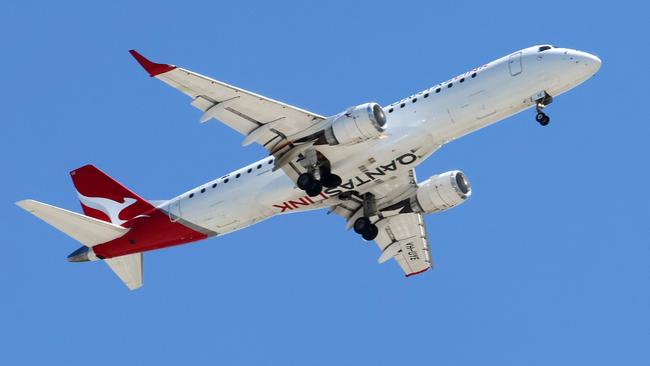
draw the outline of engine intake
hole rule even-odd
[[[324,131],[325,140],[330,145],[341,145],[359,143],[380,136],[386,128],[387,120],[382,107],[376,103],[367,103],[354,107],[350,108],[344,112],[334,117],[331,126]]]
[[[465,175],[460,171],[450,171],[434,176],[419,184],[415,197],[412,200],[411,205],[414,211],[425,213],[425,214],[447,210],[464,202],[471,194],[471,187]]]

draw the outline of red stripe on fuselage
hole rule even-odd
[[[169,247],[187,243],[204,239],[208,237],[207,235],[194,230],[178,222],[172,222],[166,213],[158,209],[154,209],[144,214],[139,216],[128,222],[126,226],[132,228],[124,236],[102,244],[93,247],[95,254],[101,258],[108,258]]]

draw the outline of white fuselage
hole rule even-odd
[[[576,50],[557,48],[539,51],[540,45],[520,50],[383,108],[388,119],[387,128],[382,137],[354,145],[345,146],[342,156],[342,146],[318,146],[319,151],[330,159],[332,170],[344,180],[339,188],[326,189],[319,197],[309,197],[280,169],[273,171],[273,157],[268,157],[180,195],[159,206],[173,217],[216,234],[228,233],[248,226],[277,214],[295,212],[332,206],[340,202],[335,196],[340,192],[353,189],[360,192],[372,189],[388,194],[391,190],[390,177],[401,174],[417,166],[442,145],[533,106],[539,95],[545,92],[554,97],[576,86],[594,74],[600,66],[600,60],[595,56]]]

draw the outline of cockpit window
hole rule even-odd
[[[545,46],[540,46],[538,50],[538,52],[542,52],[553,48],[552,46],[548,45],[543,45]]]

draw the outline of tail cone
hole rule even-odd
[[[92,248],[83,246],[73,252],[66,257],[69,262],[79,262],[94,261],[99,259],[95,254]]]

